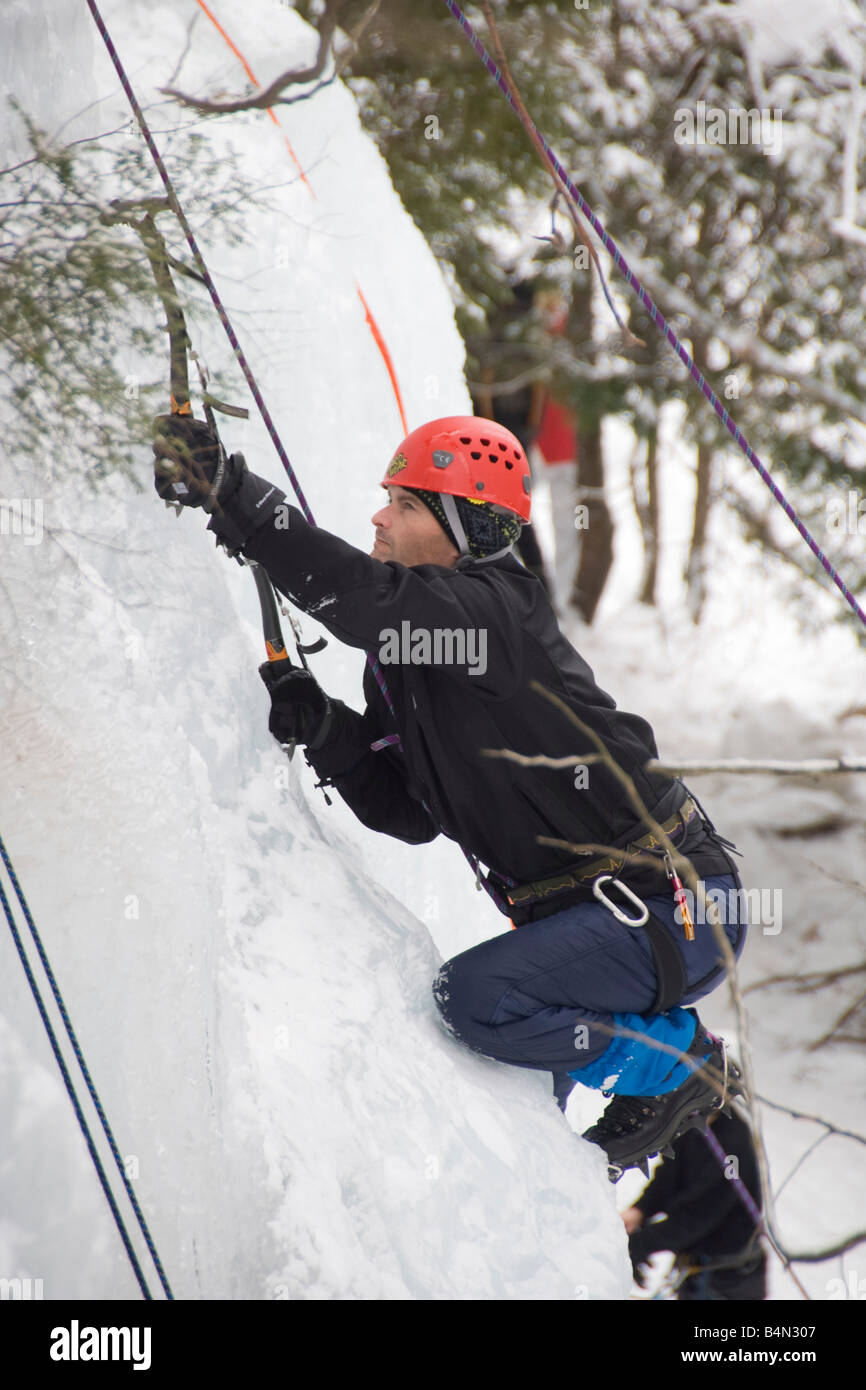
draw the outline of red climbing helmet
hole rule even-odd
[[[454,416],[434,420],[412,431],[399,446],[388,466],[381,486],[395,485],[483,501],[504,507],[526,522],[530,516],[530,471],[523,447],[513,433],[491,420],[475,416]]]

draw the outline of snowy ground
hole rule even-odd
[[[630,1179],[611,1189],[600,1153],[574,1136],[551,1102],[548,1079],[466,1054],[440,1031],[429,987],[440,960],[501,930],[501,918],[474,886],[459,850],[444,842],[414,850],[365,831],[338,800],[328,809],[300,757],[288,765],[267,733],[256,603],[251,577],[216,553],[196,517],[172,518],[148,492],[117,483],[97,499],[72,482],[46,493],[43,543],[2,539],[0,829],[18,871],[177,1298],[623,1300],[632,1286],[618,1209],[640,1188]],[[402,433],[394,396],[356,293],[363,288],[395,361],[410,423],[469,408],[447,289],[343,90],[335,85],[281,118],[317,197],[298,178],[279,133],[263,114],[218,127],[280,209],[251,221],[251,245],[241,252],[203,245],[318,521],[368,549],[382,465]],[[786,617],[780,581],[721,534],[714,596],[697,635],[678,621],[673,555],[664,622],[630,604],[627,531],[615,583],[598,627],[571,635],[618,702],[653,721],[662,754],[786,756],[866,751],[866,717],[842,714],[862,702],[864,658],[845,629],[801,631]],[[0,1117],[13,1141],[0,1161],[0,1276],[42,1278],[46,1298],[132,1299],[137,1293],[8,938],[0,1032]],[[745,882],[783,891],[782,930],[755,933],[742,965],[743,982],[863,960],[863,916],[856,881],[863,861],[864,795],[853,778],[810,784],[719,777],[691,782],[721,829],[743,849]],[[760,1093],[863,1131],[862,1049],[836,1044],[811,1053],[807,1047],[858,992],[856,981],[804,996],[779,985],[747,996]],[[825,1244],[857,1226],[863,1148],[832,1138],[805,1161],[778,1201],[778,1229],[793,1248]],[[83,5],[54,23],[54,80],[37,115],[56,125],[97,101],[63,138],[120,126],[128,113]],[[102,10],[139,93],[148,102],[171,75],[197,7],[189,0],[153,6],[112,0]],[[249,0],[242,17],[222,15],[262,83],[315,49],[295,14],[272,0]],[[202,15],[181,75],[187,89],[239,88],[240,65]],[[763,1122],[777,1184],[820,1131],[767,1110]],[[332,642],[315,667],[326,689],[358,705],[363,657]],[[225,436],[275,482],[283,477],[262,425],[253,419]],[[828,1280],[857,1266],[858,1253],[797,1271],[814,1299],[828,1297]],[[35,480],[29,461],[3,458],[0,494],[27,496]],[[731,1008],[720,990],[702,1010],[708,1024],[733,1037]],[[595,1118],[598,1096],[578,1093],[568,1111],[574,1130]],[[15,33],[25,81],[34,38],[23,9]],[[64,54],[93,56],[90,85],[74,80]],[[672,460],[669,495],[687,506],[688,476]],[[838,817],[834,833],[792,836],[826,812]],[[217,325],[203,342],[209,361],[229,362]],[[774,1268],[773,1297],[797,1297],[796,1288]],[[141,478],[147,488],[149,447],[141,443]]]

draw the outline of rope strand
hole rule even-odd
[[[172,1300],[173,1296],[145,1219],[124,1167],[112,1130],[93,1082],[55,977],[33,918],[3,840],[0,835],[0,855],[28,926],[72,1048],[120,1175],[167,1299]]]
[[[44,1026],[77,1120],[83,1135],[99,1181],[107,1201],[143,1297],[152,1301],[152,1296],[96,1147],[40,992],[31,968],[22,939],[16,925],[12,908],[0,881],[0,900],[29,986]],[[21,902],[22,896],[10,867],[4,846],[2,856]],[[98,1112],[102,1118],[101,1105]]]
[[[708,402],[800,534],[859,619],[866,627],[866,613],[822,550],[748,442],[638,278],[631,269],[618,247],[581,194],[548,143],[528,115],[521,114],[505,78],[456,0],[443,0],[448,9],[463,30],[469,41],[533,140],[539,143],[553,171],[564,185],[580,212],[588,221],[628,283],[685,366]]]
[[[295,491],[300,506],[307,520],[314,525],[312,514],[248,362],[231,324],[216,287],[204,260],[191,227],[181,206],[166,168],[117,52],[94,0],[86,1],[111,59],[164,185],[173,211],[180,224],[197,266],[270,436]]]

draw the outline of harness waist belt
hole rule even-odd
[[[593,860],[584,865],[544,879],[508,888],[505,895],[512,906],[527,905],[571,888],[587,887],[595,879],[605,874],[616,874],[626,861],[624,856],[627,851],[634,850],[650,851],[664,848],[662,841],[651,831],[624,847],[623,855],[617,855],[615,850],[605,857]],[[678,828],[684,829],[694,819],[700,816],[699,808],[692,798],[688,797],[680,806],[660,827],[670,838]]]

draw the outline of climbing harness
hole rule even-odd
[[[131,1184],[103,1107],[87,1066],[64,1001],[27,902],[4,843],[0,837],[0,855],[29,930],[89,1095],[99,1119],[122,1182],[167,1300],[173,1300],[173,1295],[148,1227]],[[27,981],[36,1004],[99,1180],[142,1294],[149,1301],[153,1297],[98,1152],[34,974],[8,898],[0,880],[0,899]]]

